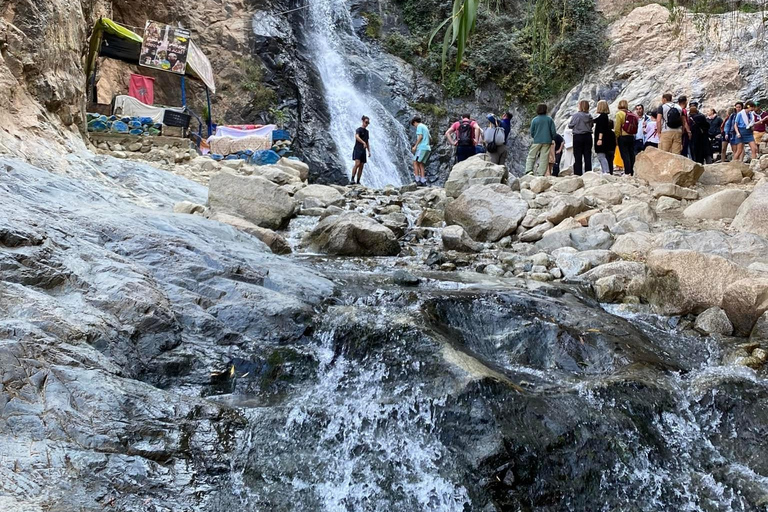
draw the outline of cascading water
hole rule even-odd
[[[352,165],[351,155],[355,141],[355,131],[360,125],[363,114],[370,118],[370,144],[372,155],[365,166],[362,181],[368,187],[381,188],[389,184],[396,186],[402,185],[410,175],[409,142],[404,128],[382,104],[355,84],[354,72],[364,73],[374,65],[370,50],[355,34],[348,8],[344,0],[309,0],[307,41],[314,54],[314,60],[324,85],[326,101],[329,107],[331,118],[328,134],[336,144],[338,152],[337,156],[350,176]],[[355,55],[356,62],[354,71],[348,62],[349,54]]]

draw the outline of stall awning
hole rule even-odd
[[[122,26],[107,18],[100,18],[95,24],[91,38],[88,58],[86,68],[86,76],[90,77],[94,69],[98,56],[103,56],[138,65],[143,38],[126,27]],[[202,81],[214,94],[216,89],[210,62],[200,49],[191,42],[187,68],[187,76]]]

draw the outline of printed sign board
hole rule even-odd
[[[145,28],[139,64],[143,66],[179,74],[185,74],[191,33],[187,30],[152,21],[147,21]]]

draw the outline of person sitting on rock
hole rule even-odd
[[[534,172],[534,165],[536,165],[536,170],[535,174],[541,176],[548,174],[549,152],[552,144],[556,135],[556,129],[553,119],[547,115],[548,106],[542,103],[538,105],[536,110],[537,116],[532,120],[530,128],[530,135],[533,139],[526,161],[526,174],[530,174]]]
[[[414,155],[413,160],[415,180],[418,186],[427,186],[425,166],[431,152],[430,139],[430,135],[428,129],[419,116],[415,116],[411,121],[411,125],[416,129],[416,134],[417,138],[415,143],[411,149]]]
[[[484,139],[486,152],[491,162],[495,164],[505,165],[507,156],[507,148],[505,144],[505,135],[503,127],[500,126],[495,116],[491,114],[487,116],[489,124],[484,133]]]
[[[360,182],[364,166],[367,162],[367,157],[371,157],[371,153],[369,143],[369,133],[367,128],[371,122],[368,116],[362,116],[362,125],[355,131],[355,143],[353,151],[353,160],[355,163],[352,172],[352,184],[362,184]]]
[[[456,163],[461,162],[477,153],[476,145],[481,139],[482,135],[482,131],[476,122],[470,118],[470,114],[466,113],[461,115],[461,120],[452,124],[450,128],[446,131],[445,136],[451,144],[456,147]]]

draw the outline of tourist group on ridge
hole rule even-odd
[[[634,175],[635,157],[649,146],[684,156],[702,164],[727,160],[729,145],[732,161],[743,161],[748,147],[752,158],[756,156],[768,122],[768,111],[764,112],[757,101],[738,101],[721,115],[715,108],[709,108],[703,114],[698,102],[688,102],[687,96],[681,95],[674,102],[672,94],[664,93],[659,107],[647,112],[644,105],[638,103],[630,111],[628,102],[622,99],[618,103],[618,109],[612,118],[608,102],[602,99],[596,103],[596,117],[590,113],[590,101],[578,101],[578,110],[570,119],[564,134],[558,134],[546,104],[539,104],[530,126],[531,144],[526,161],[525,172],[543,176],[558,176],[565,154],[569,155],[574,174],[579,175],[592,170],[593,152],[596,156],[603,174]],[[467,112],[445,132],[445,137],[455,149],[455,163],[461,162],[479,153],[486,153],[491,162],[503,165],[507,157],[507,144],[511,128],[512,113],[507,112],[500,118],[490,113],[487,117],[488,125],[484,130]],[[410,123],[415,130],[416,139],[412,147],[415,182],[420,186],[427,186],[425,167],[432,150],[429,130],[418,115]],[[356,129],[353,156],[352,184],[359,184],[363,168],[370,154],[368,127],[370,119],[363,115],[361,127]]]

